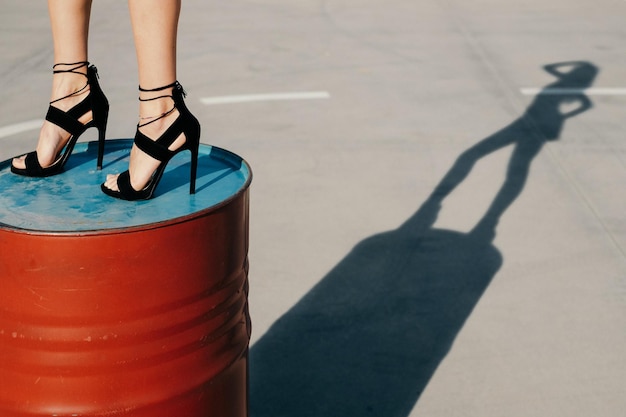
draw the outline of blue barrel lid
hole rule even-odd
[[[16,175],[10,172],[11,159],[0,163],[0,227],[40,232],[81,232],[131,228],[165,222],[203,212],[226,202],[247,188],[251,179],[251,172],[248,165],[242,158],[227,150],[207,145],[200,145],[196,189],[196,194],[189,195],[190,156],[188,152],[180,152],[168,164],[152,200],[132,202],[114,199],[101,192],[100,185],[109,173],[118,173],[127,169],[132,139],[106,140],[104,162],[102,171],[96,171],[97,142],[78,143],[65,166],[65,172],[55,176],[44,178],[32,178]]]

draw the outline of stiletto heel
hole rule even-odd
[[[97,166],[97,170],[101,170],[103,165],[103,160],[106,136],[106,128],[108,120],[108,108],[104,115],[103,120],[104,120],[102,126],[98,127],[98,147]]]
[[[159,92],[171,88],[173,93],[146,99],[139,98],[140,101],[149,101],[166,98],[171,98],[175,104],[172,108],[159,116],[144,118],[145,119],[153,119],[143,124],[138,123],[134,143],[141,151],[160,162],[146,185],[141,190],[136,190],[132,187],[129,169],[118,175],[117,180],[118,190],[109,189],[104,182],[101,186],[103,193],[116,198],[126,200],[147,200],[153,197],[156,188],[171,158],[180,152],[187,150],[191,152],[190,175],[190,194],[194,194],[200,138],[200,125],[197,119],[193,116],[184,103],[185,92],[179,82],[175,81],[174,83],[154,89],[144,89],[139,86],[139,92]],[[179,113],[175,120],[158,139],[153,140],[142,133],[139,129],[166,117],[175,111]],[[169,147],[183,134],[186,142],[178,148],[170,151]]]
[[[70,137],[64,147],[57,155],[53,163],[46,167],[41,167],[36,150],[26,154],[25,162],[25,168],[18,168],[11,164],[11,172],[20,175],[34,177],[46,177],[61,173],[79,137],[89,128],[95,127],[99,130],[98,147],[98,157],[97,168],[101,169],[109,107],[109,103],[100,86],[98,80],[97,68],[87,62],[77,62],[68,64],[60,63],[53,65],[53,74],[68,73],[80,75],[86,77],[87,81],[84,87],[63,97],[51,101],[46,116],[46,120],[60,127],[69,133]],[[51,105],[57,102],[80,94],[89,87],[89,92],[86,98],[67,111],[63,111]],[[90,111],[92,112],[92,120],[84,124],[78,120]],[[87,73],[78,72],[78,68],[87,67]],[[70,69],[56,69],[60,66],[70,66]]]
[[[198,154],[199,153],[197,148],[191,150],[192,155],[190,167],[190,194],[195,194],[196,174],[197,174]]]

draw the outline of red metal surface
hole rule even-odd
[[[242,417],[247,415],[247,355],[250,329],[247,300],[248,195],[247,190],[226,205],[202,215],[180,221],[128,230],[74,234],[42,234],[0,228],[0,417],[72,417],[77,416],[172,417]]]

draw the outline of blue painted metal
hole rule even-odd
[[[181,152],[170,161],[152,200],[137,202],[129,202],[114,199],[103,194],[99,187],[109,173],[117,173],[127,169],[132,140],[107,140],[104,164],[102,171],[96,171],[97,142],[78,143],[62,174],[46,178],[31,178],[18,176],[10,172],[10,160],[0,163],[0,227],[52,232],[77,232],[129,228],[155,223],[166,222],[195,214],[224,204],[248,187],[252,175],[248,164],[240,157],[223,149],[207,145],[200,146],[196,194],[189,195],[189,152]]]

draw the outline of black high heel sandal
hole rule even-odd
[[[33,151],[27,154],[25,160],[25,168],[18,168],[11,164],[11,171],[15,174],[32,177],[46,177],[61,173],[78,139],[87,129],[95,126],[98,130],[98,146],[97,169],[101,170],[104,151],[104,146],[109,109],[109,103],[100,86],[98,80],[97,68],[87,62],[68,63],[58,63],[53,66],[53,74],[70,73],[86,77],[87,81],[84,87],[66,96],[51,101],[45,119],[67,131],[71,135],[67,143],[57,156],[52,164],[46,167],[42,167],[38,159],[37,152]],[[66,112],[51,105],[57,102],[80,94],[89,87],[88,96]],[[92,120],[85,124],[80,122],[79,118],[90,111],[92,112]],[[87,75],[77,70],[87,65]],[[59,66],[71,66],[71,69],[55,69]]]
[[[128,170],[120,174],[117,179],[117,184],[119,191],[113,190],[102,184],[101,188],[104,193],[115,198],[126,200],[147,200],[153,197],[156,188],[170,159],[180,152],[187,150],[191,152],[190,181],[190,194],[194,194],[197,169],[200,135],[200,125],[197,119],[193,116],[184,103],[185,92],[179,82],[175,81],[174,83],[154,89],[144,89],[139,86],[139,92],[158,92],[172,88],[172,95],[161,95],[157,97],[138,100],[143,101],[149,101],[166,98],[171,98],[174,102],[174,107],[168,111],[156,117],[152,117],[150,121],[142,124],[138,124],[134,141],[135,145],[143,152],[161,162],[144,188],[136,191],[132,186],[130,180],[130,174]],[[152,140],[138,130],[167,116],[176,110],[180,113],[174,121],[158,139]],[[182,133],[185,137],[185,143],[176,150],[168,149]]]

